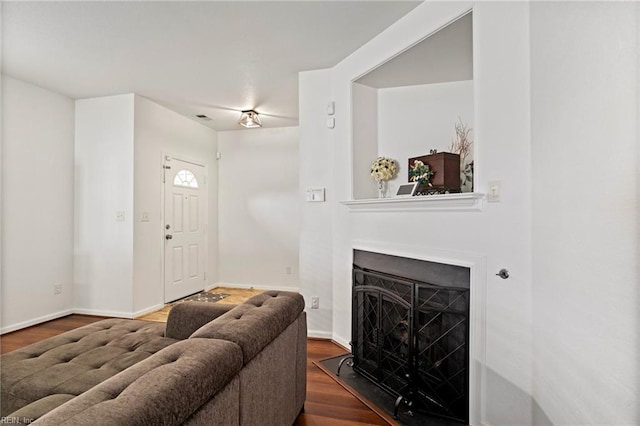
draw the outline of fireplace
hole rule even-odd
[[[359,250],[354,250],[353,277],[352,338],[353,370],[372,381],[396,400],[396,411],[404,405],[428,414],[468,424],[469,418],[469,324],[470,272],[468,268]]]

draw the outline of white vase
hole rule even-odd
[[[386,198],[386,181],[379,179],[377,179],[378,187],[378,198]]]

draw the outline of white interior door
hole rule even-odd
[[[206,252],[205,223],[207,200],[205,183],[205,167],[169,157],[165,157],[165,192],[164,203],[165,219],[164,294],[165,304],[205,289],[205,257]]]

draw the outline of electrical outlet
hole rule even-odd
[[[319,309],[319,297],[317,296],[313,296],[311,300],[311,308],[314,309]]]
[[[62,284],[55,284],[54,287],[54,295],[62,294]]]
[[[287,275],[291,275],[292,273],[292,268],[289,266],[288,265],[285,269],[285,274]]]

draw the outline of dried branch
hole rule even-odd
[[[470,139],[469,135],[472,129],[467,127],[459,117],[459,123],[455,123],[455,128],[456,136],[451,142],[449,149],[450,152],[455,153],[460,155],[461,165],[464,165],[470,152],[471,146],[474,142]]]

